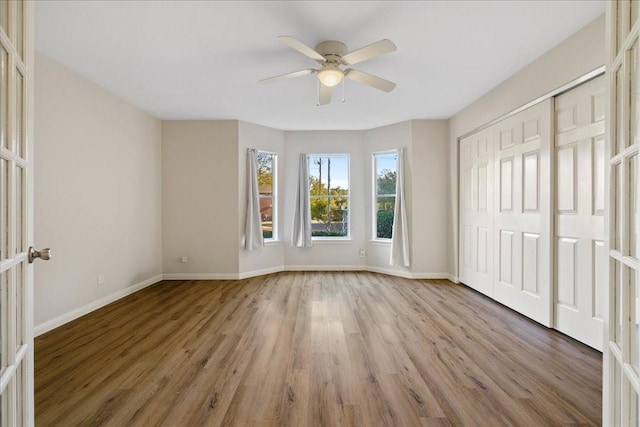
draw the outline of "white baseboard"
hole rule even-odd
[[[278,266],[276,267],[268,268],[264,269],[242,272],[238,275],[238,279],[243,279],[260,276],[270,274],[286,271],[284,266]]]
[[[367,267],[363,265],[288,265],[284,267],[284,271],[367,271]]]
[[[370,266],[365,267],[366,272],[367,271],[383,274],[411,279],[414,279],[413,275],[410,271],[400,270],[393,269],[389,268]]]
[[[409,271],[380,267],[360,265],[288,265],[237,273],[171,273],[162,275],[164,280],[237,280],[254,277],[286,271],[368,271],[411,279],[446,279],[459,284],[458,278],[448,273],[413,273]]]
[[[163,280],[239,280],[239,273],[164,273],[163,276]]]
[[[71,321],[87,314],[111,303],[133,293],[163,280],[163,275],[160,274],[104,297],[50,320],[38,325],[34,329],[34,336],[36,337]]]

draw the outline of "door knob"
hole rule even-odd
[[[33,263],[33,261],[37,258],[39,258],[46,261],[50,259],[51,257],[51,250],[50,248],[46,248],[39,250],[41,251],[37,251],[32,247],[30,247],[28,253],[28,259],[29,263]]]

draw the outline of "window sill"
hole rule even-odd
[[[391,246],[392,241],[390,240],[392,239],[372,239],[369,241],[372,245],[381,246]]]
[[[281,240],[271,239],[267,240],[264,240],[264,246],[276,246],[281,244]]]
[[[312,238],[312,244],[315,245],[345,245],[353,243],[351,238]]]

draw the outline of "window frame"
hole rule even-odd
[[[264,237],[264,231],[262,231],[263,221],[261,217],[261,230],[263,233],[263,239],[265,243],[270,243],[279,241],[278,236],[278,200],[278,161],[277,163],[278,153],[266,150],[256,150],[257,156],[264,154],[272,156],[272,168],[271,172],[272,178],[272,192],[271,196],[263,196],[258,188],[259,200],[271,198],[272,237]]]
[[[377,168],[377,155],[394,154],[396,157],[396,164],[395,171],[397,180],[397,171],[398,165],[397,163],[398,149],[390,149],[378,151],[372,153],[372,230],[371,228],[372,236],[371,241],[379,243],[386,243],[390,244],[393,237],[387,238],[377,237],[377,231],[378,197],[393,197],[397,200],[397,186],[393,196],[389,194],[378,195]],[[393,235],[393,229],[392,231],[392,237]]]
[[[328,199],[333,198],[346,198],[347,201],[347,234],[344,236],[314,236],[312,231],[312,241],[322,242],[333,241],[346,241],[351,240],[351,181],[351,157],[349,153],[334,153],[327,154],[325,153],[311,153],[307,154],[308,171],[308,175],[311,176],[311,157],[328,158],[347,158],[347,181],[348,185],[346,197],[344,196],[332,196],[327,194],[327,196],[313,196],[311,193],[311,188],[309,188],[309,203],[311,203],[311,199],[314,198],[327,197]]]

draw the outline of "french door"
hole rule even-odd
[[[33,140],[32,126],[33,118],[32,90],[33,69],[33,2],[18,0],[0,0],[0,239],[0,426],[30,426],[34,424],[33,412],[33,291],[33,274],[29,262],[28,249],[32,239],[33,214],[32,210],[33,190],[32,168]]]

